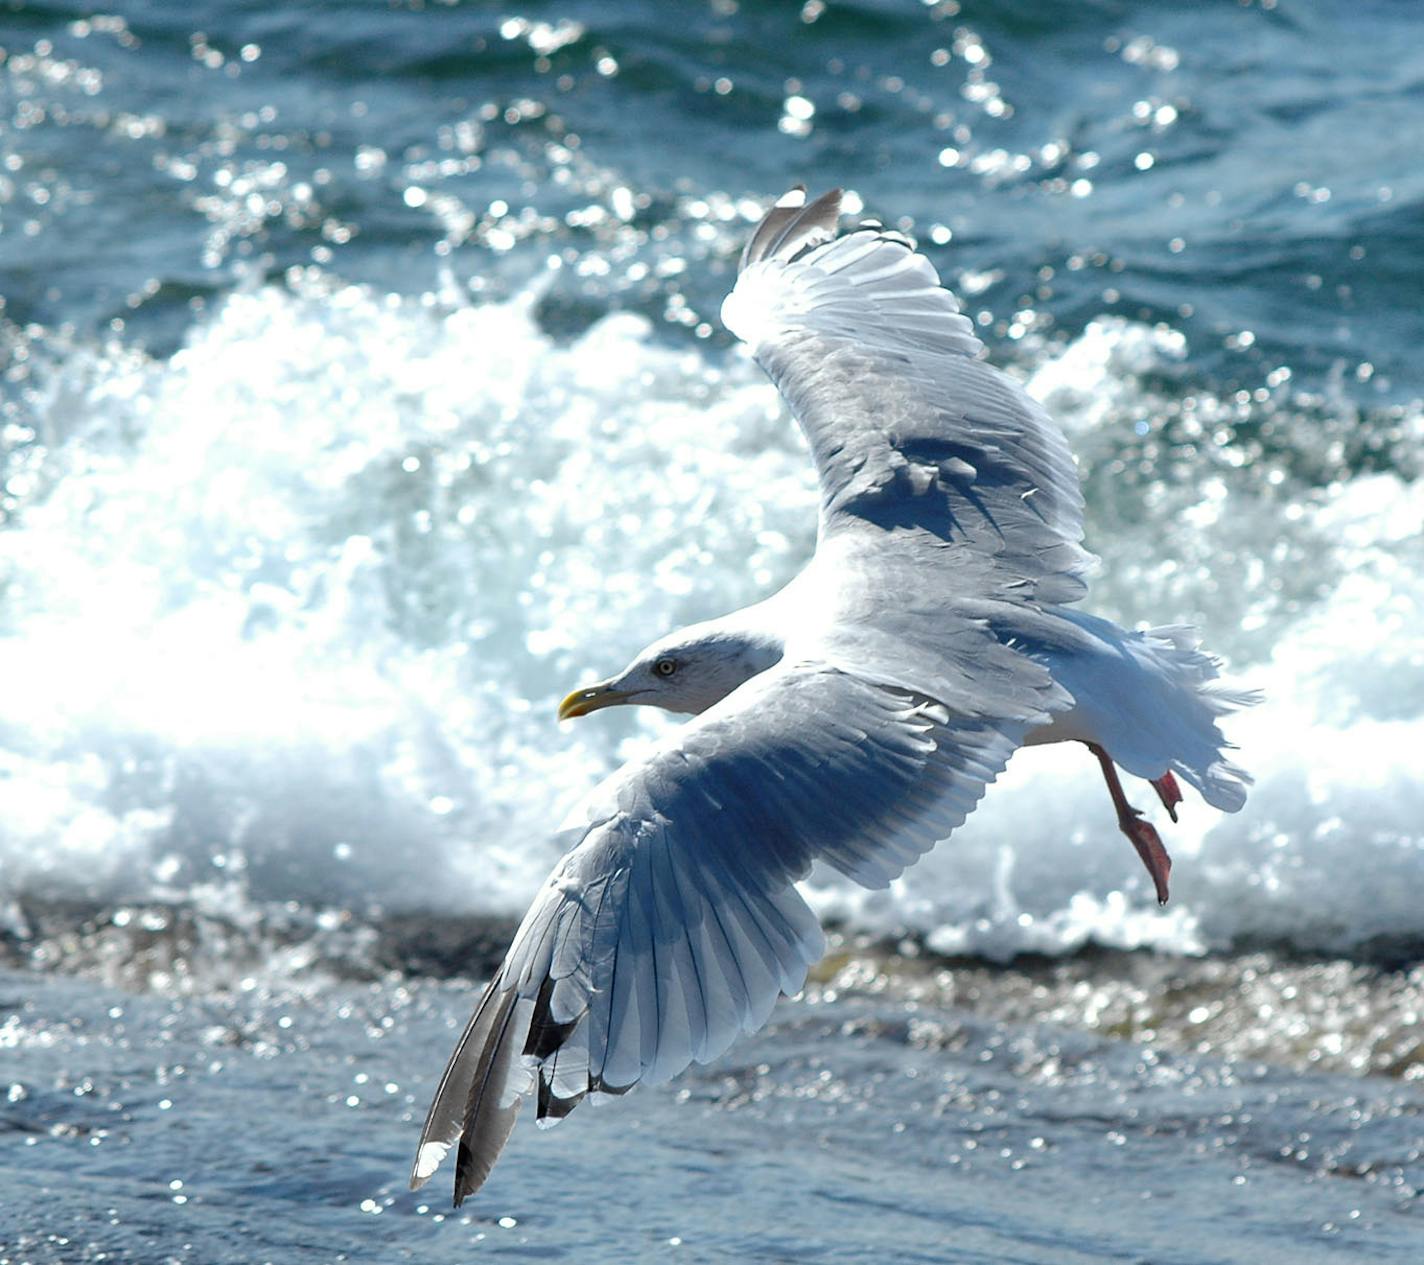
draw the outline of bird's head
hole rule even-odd
[[[681,713],[698,714],[711,707],[748,680],[774,665],[783,656],[782,640],[766,633],[712,621],[672,633],[644,648],[620,674],[569,694],[558,707],[559,720],[571,719],[610,706],[622,704],[650,705]]]

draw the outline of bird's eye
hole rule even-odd
[[[654,666],[654,670],[658,676],[669,677],[674,674],[677,669],[677,665],[676,661],[670,658],[664,658],[657,661]]]

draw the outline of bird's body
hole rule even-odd
[[[808,204],[793,194],[771,210],[754,233],[723,317],[776,382],[807,437],[822,489],[817,553],[786,588],[754,606],[659,639],[617,676],[566,698],[561,717],[620,703],[648,703],[698,717],[595,789],[561,827],[569,849],[537,898],[448,1067],[426,1124],[412,1182],[420,1185],[457,1143],[456,1201],[483,1183],[525,1097],[534,1096],[540,1120],[557,1121],[587,1094],[618,1093],[718,1056],[740,1032],[762,1025],[779,995],[797,992],[822,948],[821,930],[793,884],[819,859],[866,886],[884,886],[962,822],[1019,746],[1058,741],[1086,742],[1101,762],[1122,828],[1142,856],[1164,901],[1170,864],[1155,831],[1125,800],[1115,766],[1149,780],[1174,816],[1179,775],[1219,809],[1240,808],[1248,778],[1226,759],[1217,717],[1248,699],[1218,683],[1215,663],[1180,626],[1132,633],[1070,607],[1086,591],[1081,488],[1064,436],[1017,383],[978,358],[980,342],[929,264],[905,239],[868,225],[837,238],[838,194]]]

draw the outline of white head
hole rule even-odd
[[[567,695],[558,709],[561,721],[619,704],[651,705],[682,713],[698,714],[714,705],[752,677],[768,669],[781,659],[784,647],[779,637],[724,621],[713,621],[674,632],[644,648],[620,674]]]

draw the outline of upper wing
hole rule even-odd
[[[1078,474],[1063,433],[1015,381],[978,358],[982,345],[929,261],[905,238],[870,225],[835,238],[841,194],[836,190],[803,207],[795,190],[767,213],[744,252],[739,280],[721,309],[727,329],[748,343],[787,401],[808,439],[821,483],[821,538],[867,526],[906,530],[902,544],[945,543],[993,560],[999,584],[1045,603],[1077,600],[1086,591],[1082,577],[1093,559],[1081,548],[1083,503]]]
[[[577,840],[541,890],[451,1059],[426,1122],[411,1184],[422,1185],[457,1141],[456,1203],[482,1184],[508,1135],[523,1097],[536,1094],[538,1118],[553,1122],[589,1093],[622,1093],[640,1080],[660,1081],[723,1052],[739,1032],[764,1024],[779,994],[797,992],[824,948],[819,925],[793,885],[820,858],[866,886],[881,887],[962,822],[1022,740],[1025,724],[1008,720],[955,718],[939,703],[816,662],[768,670],[678,732],[648,758],[619,770],[583,803],[571,832]]]

